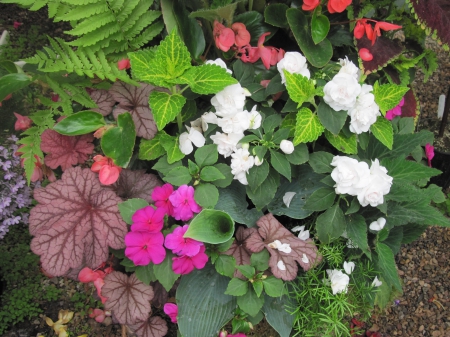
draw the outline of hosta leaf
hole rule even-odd
[[[183,95],[175,94],[171,95],[171,94],[165,92],[153,91],[150,96],[149,101],[151,107],[155,118],[158,129],[161,130],[169,123],[174,120],[176,116],[180,113],[187,99],[182,96]]]
[[[319,119],[310,109],[306,108],[302,108],[298,113],[296,118],[296,122],[294,138],[294,145],[297,145],[301,143],[311,142],[316,140],[324,132],[324,128]]]

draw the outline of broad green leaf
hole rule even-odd
[[[355,134],[354,134],[349,138],[346,137],[343,133],[344,132],[339,133],[337,136],[327,130],[325,130],[325,136],[330,143],[332,145],[338,150],[344,153],[349,154],[357,154],[357,138]]]
[[[211,182],[222,179],[226,178],[225,177],[218,169],[212,166],[207,166],[203,168],[200,173],[200,179],[204,181]]]
[[[271,157],[270,160],[272,167],[285,177],[290,181],[291,179],[291,166],[285,155],[273,150],[270,150]]]
[[[163,68],[157,61],[154,61],[156,53],[155,49],[148,49],[146,50],[142,50],[135,52],[129,53],[128,56],[130,60],[132,71],[133,78],[140,81],[153,84],[157,86],[163,86],[169,88],[171,83],[167,83],[168,77]]]
[[[265,38],[266,43],[271,36],[279,29],[271,25],[264,22],[264,16],[260,13],[254,9],[251,11],[246,11],[243,13],[235,16],[233,22],[239,22],[243,23],[250,34],[251,37],[250,44],[257,47],[259,38],[263,33],[269,32],[272,34]],[[255,0],[252,2],[256,2]]]
[[[152,110],[156,124],[157,124],[158,130],[162,130],[168,123],[172,122],[175,118],[181,111],[187,99],[181,95],[177,94],[172,95],[166,92],[152,91],[149,98],[149,103]]]
[[[247,186],[247,189],[246,189],[248,197],[251,199],[257,209],[260,210],[271,202],[277,190],[279,183],[279,174],[275,170],[271,170],[267,178],[259,187],[254,190]]]
[[[388,148],[392,150],[393,143],[394,139],[393,130],[392,126],[389,120],[382,116],[378,116],[377,121],[373,124],[371,125],[370,130],[377,139]]]
[[[274,277],[274,276],[270,276],[263,280],[264,289],[266,294],[271,297],[279,297],[283,294],[284,288],[284,282],[280,279]]]
[[[338,135],[344,125],[347,118],[347,112],[342,110],[340,111],[336,111],[327,104],[322,101],[319,105],[318,108],[317,114],[322,124],[327,130],[331,131],[334,135]]]
[[[235,260],[236,259],[232,256],[222,254],[218,256],[218,257],[214,264],[216,270],[219,274],[232,278],[234,273],[236,264]]]
[[[428,179],[434,176],[436,176],[442,173],[441,171],[427,166],[421,163],[414,162],[403,158],[399,158],[395,159],[383,159],[380,164],[385,167],[388,171],[388,175],[394,178],[395,183],[400,180],[411,182],[416,182],[422,179]]]
[[[160,137],[160,142],[167,154],[167,161],[170,165],[171,164],[180,160],[186,156],[180,151],[179,146],[179,138],[163,133]]]
[[[403,117],[399,119],[398,133],[401,134],[409,134],[413,133],[415,129],[415,125],[414,118],[412,117]]]
[[[251,258],[250,256],[251,262],[251,266],[252,266],[258,271],[263,271],[268,270],[269,266],[268,262],[270,257],[268,252],[265,248],[260,252],[256,253],[252,253]]]
[[[205,64],[205,65],[194,67],[192,68],[183,75],[183,79],[186,79],[186,83],[190,86],[191,90],[196,93],[205,95],[210,94],[215,94],[221,91],[226,87],[237,83],[237,80],[232,77],[225,69],[217,65],[211,64]]]
[[[375,97],[375,101],[379,107],[383,115],[389,110],[390,110],[397,106],[402,98],[410,88],[405,87],[394,84],[390,84],[378,85],[377,81],[374,86],[373,93]]]
[[[370,253],[368,244],[367,233],[367,225],[363,216],[359,214],[351,214],[345,216],[347,225],[346,231],[349,239],[368,256],[370,257]]]
[[[311,35],[313,40],[315,44],[317,44],[324,40],[328,34],[328,33],[330,29],[330,23],[328,18],[324,15],[317,15],[317,10],[315,10],[312,17],[311,24]]]
[[[132,198],[118,204],[118,207],[121,215],[123,219],[127,224],[131,225],[132,223],[132,217],[133,215],[136,211],[149,205],[149,204],[146,200],[138,198]]]
[[[396,266],[394,255],[391,249],[386,245],[382,243],[377,242],[375,249],[378,255],[378,265],[382,272],[383,272],[382,276],[390,285],[395,287],[398,291],[402,292],[402,287],[400,281],[397,271]]]
[[[234,233],[234,221],[228,214],[222,211],[211,209],[203,209],[200,213],[193,218],[188,229],[184,235],[184,238],[191,238],[205,243],[218,244],[228,241]]]
[[[181,166],[173,169],[169,171],[167,175],[163,178],[163,180],[168,182],[173,185],[178,186],[189,184],[192,179],[192,177],[189,171],[189,169],[183,166]]]
[[[231,169],[229,165],[223,163],[220,163],[213,166],[218,169],[222,174],[222,175],[226,178],[213,181],[213,184],[218,187],[223,188],[227,187],[228,186],[232,183],[233,179],[233,174],[231,173]]]
[[[167,156],[162,156],[158,161],[152,168],[152,169],[162,173],[163,175],[167,175],[173,168],[177,167],[182,166],[181,160],[173,163],[168,163]]]
[[[398,254],[400,250],[403,238],[403,227],[393,227],[389,232],[389,236],[382,242],[385,244],[391,249],[394,255]]]
[[[266,180],[269,173],[269,164],[265,160],[261,165],[257,166],[255,164],[252,168],[251,167],[247,176],[248,186],[253,190],[255,190]]]
[[[197,175],[200,171],[199,167],[193,162],[189,159],[188,160],[188,167],[190,175],[193,176]]]
[[[294,139],[293,141],[294,145],[298,145],[301,143],[305,143],[314,141],[324,132],[324,128],[319,119],[310,109],[306,108],[302,108],[297,114],[295,130]]]
[[[101,127],[106,125],[104,118],[101,114],[93,111],[81,111],[65,118],[54,126],[53,129],[59,133],[65,135],[70,136],[74,136],[86,134],[95,131]]]
[[[318,189],[312,193],[308,199],[303,207],[308,210],[317,211],[323,211],[327,209],[333,205],[335,200],[336,196],[334,189],[326,187]]]
[[[229,283],[225,292],[225,294],[235,296],[241,296],[247,293],[248,289],[248,281],[245,281],[238,278],[232,278]]]
[[[280,337],[289,337],[295,320],[295,315],[290,314],[289,311],[296,306],[293,301],[288,296],[284,295],[280,297],[271,297],[266,294],[264,304],[262,310],[266,317],[267,322],[279,333]]]
[[[8,95],[27,86],[31,83],[31,79],[27,75],[23,73],[11,73],[0,77],[0,102]]]
[[[237,303],[241,309],[251,316],[254,316],[258,314],[264,303],[264,297],[258,297],[253,288],[249,288],[249,290],[244,295],[237,298]]]
[[[289,8],[287,5],[283,4],[272,4],[266,7],[264,12],[265,22],[272,25],[276,27],[284,28],[288,28],[288,24],[286,16],[286,12]]]
[[[204,146],[197,149],[194,154],[195,161],[197,165],[201,168],[205,166],[209,166],[214,164],[217,162],[218,158],[217,145],[213,144],[209,144],[211,145],[204,145]]]
[[[149,264],[146,266],[136,266],[135,273],[137,278],[142,282],[147,285],[149,285],[151,281],[152,282],[157,280],[156,276],[154,275],[153,268],[153,264]]]
[[[173,263],[172,259],[174,256],[171,251],[166,251],[166,257],[162,263],[153,265],[153,270],[154,274],[157,279],[163,286],[168,293],[173,285],[180,275],[174,273],[172,267],[172,263]]]
[[[117,120],[117,126],[107,130],[103,135],[101,139],[101,146],[104,154],[108,157],[112,159],[117,166],[126,167],[130,160],[132,155],[136,137],[135,125],[130,113],[126,112],[118,115]]]
[[[279,126],[281,122],[281,116],[277,114],[275,114],[265,118],[265,119],[263,122],[263,128],[265,133],[273,132],[275,128]]]
[[[307,162],[309,159],[309,154],[308,149],[306,145],[302,143],[294,147],[294,152],[290,154],[286,154],[286,159],[291,163],[295,165],[300,165]]]
[[[299,74],[292,74],[285,70],[284,69],[284,73],[286,80],[286,87],[290,97],[292,100],[298,103],[298,106],[300,106],[305,102],[312,100],[314,96],[315,88],[313,81],[308,79],[306,76]]]
[[[195,191],[195,201],[201,206],[205,208],[214,208],[218,201],[219,197],[219,193],[217,187],[212,184],[208,183],[200,183],[202,184],[196,186]]]
[[[252,283],[253,289],[258,297],[260,297],[264,288],[263,284],[261,280],[257,280]]]
[[[215,20],[221,22],[224,20],[227,22],[233,22],[233,16],[235,11],[238,4],[239,3],[235,2],[224,6],[212,9],[202,10],[191,12],[189,16],[195,18],[203,18],[207,20],[212,22]]]
[[[145,139],[141,139],[141,141],[139,145],[139,156],[138,154],[139,159],[144,160],[154,160],[162,156],[166,153],[165,150],[161,144],[159,134],[157,134],[153,139],[149,140]]]
[[[323,243],[329,243],[335,239],[341,236],[346,229],[346,223],[344,215],[338,203],[336,204],[320,215],[319,216],[316,221],[316,229],[319,240]]]
[[[272,141],[276,144],[278,145],[279,144],[284,140],[288,139],[289,138],[290,130],[289,128],[280,128],[280,129],[276,131],[273,135]]]
[[[238,60],[233,64],[233,68],[234,76],[239,82],[243,87],[247,87],[247,85],[254,82],[255,75],[255,71],[253,65],[249,63],[245,63],[240,60]]]
[[[399,226],[409,224],[432,225],[436,225],[444,227],[450,227],[450,220],[447,218],[435,208],[429,204],[428,200],[419,200],[415,201],[398,203],[390,203],[388,221],[395,226]]]
[[[309,163],[313,170],[317,173],[331,173],[334,168],[331,164],[332,161],[334,156],[331,153],[322,151],[317,151],[310,154],[310,158]]]

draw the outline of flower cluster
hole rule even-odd
[[[359,203],[364,207],[370,204],[373,208],[384,203],[384,196],[389,193],[393,178],[388,175],[386,168],[380,165],[378,159],[374,160],[370,168],[366,162],[359,162],[355,159],[344,156],[335,156],[330,164],[335,167],[331,173],[331,177],[337,183],[334,185],[336,194],[348,194],[353,196],[357,196]]]
[[[118,166],[113,163],[112,159],[101,155],[97,155],[93,158],[94,162],[90,170],[99,174],[99,179],[102,184],[106,185],[110,185],[114,183],[118,180],[122,168]]]
[[[373,46],[377,37],[381,36],[381,30],[387,31],[401,29],[402,26],[397,25],[386,22],[384,22],[363,18],[365,19],[358,19],[354,31],[354,35],[356,39],[361,39],[365,34],[369,40],[371,40]],[[370,22],[375,22],[375,28],[372,28]]]
[[[23,176],[20,166],[20,158],[16,153],[18,149],[17,141],[17,137],[12,136],[7,139],[4,145],[0,146],[0,222],[0,239],[2,239],[8,231],[9,226],[17,224],[21,222],[27,225],[28,221],[28,213],[25,209],[31,205],[31,188],[27,186],[26,180]]]

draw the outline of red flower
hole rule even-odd
[[[233,23],[231,27],[235,34],[235,45],[238,47],[243,47],[249,44],[251,38],[250,34],[243,23],[235,22],[237,23]]]
[[[320,0],[303,0],[302,10],[303,9],[305,11],[311,11],[315,9],[320,3]]]
[[[368,19],[358,19],[354,31],[354,35],[357,40],[363,37],[365,32],[367,38],[372,41],[372,46],[375,42],[377,37],[382,35],[380,30],[388,31],[402,28],[402,26],[397,25],[386,22],[378,22],[374,20]],[[373,30],[371,24],[367,21],[376,22],[375,27]]]
[[[119,71],[120,70],[127,69],[131,68],[130,61],[129,59],[123,59],[117,62]]]
[[[360,58],[364,61],[371,61],[373,58],[373,56],[367,48],[361,48],[358,53],[359,53]]]
[[[91,168],[91,171],[99,173],[99,178],[100,182],[104,185],[110,185],[117,181],[122,168],[118,166],[113,163],[112,159],[101,155],[96,155],[93,159],[95,161]]]
[[[216,47],[225,52],[227,52],[235,43],[235,34],[233,30],[229,28],[225,27],[225,26],[217,21],[214,21],[214,25],[213,34],[216,45]]]
[[[32,123],[32,121],[29,117],[23,116],[15,112],[14,113],[14,114],[17,119],[14,127],[16,131],[23,130],[23,131],[26,130],[31,127]]]
[[[239,50],[242,55],[240,57],[243,62],[247,62],[254,63],[260,58],[267,69],[269,69],[271,65],[275,65],[284,57],[285,51],[282,49],[278,49],[272,46],[264,46],[265,37],[271,34],[268,32],[262,34],[258,40],[257,47],[252,47],[249,45]]]
[[[329,0],[327,5],[329,13],[340,13],[344,11],[352,2],[352,0]]]
[[[4,101],[8,100],[12,97],[12,93],[8,94],[3,100]],[[0,101],[0,106],[1,108],[2,104],[1,102],[3,101]]]
[[[23,26],[23,23],[15,21],[14,21],[13,25],[14,29],[18,29],[22,24]]]

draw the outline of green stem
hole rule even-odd
[[[253,0],[249,0],[249,11],[252,11],[253,4]]]
[[[180,135],[183,131],[183,127],[182,118],[181,111],[177,116],[177,122]]]

